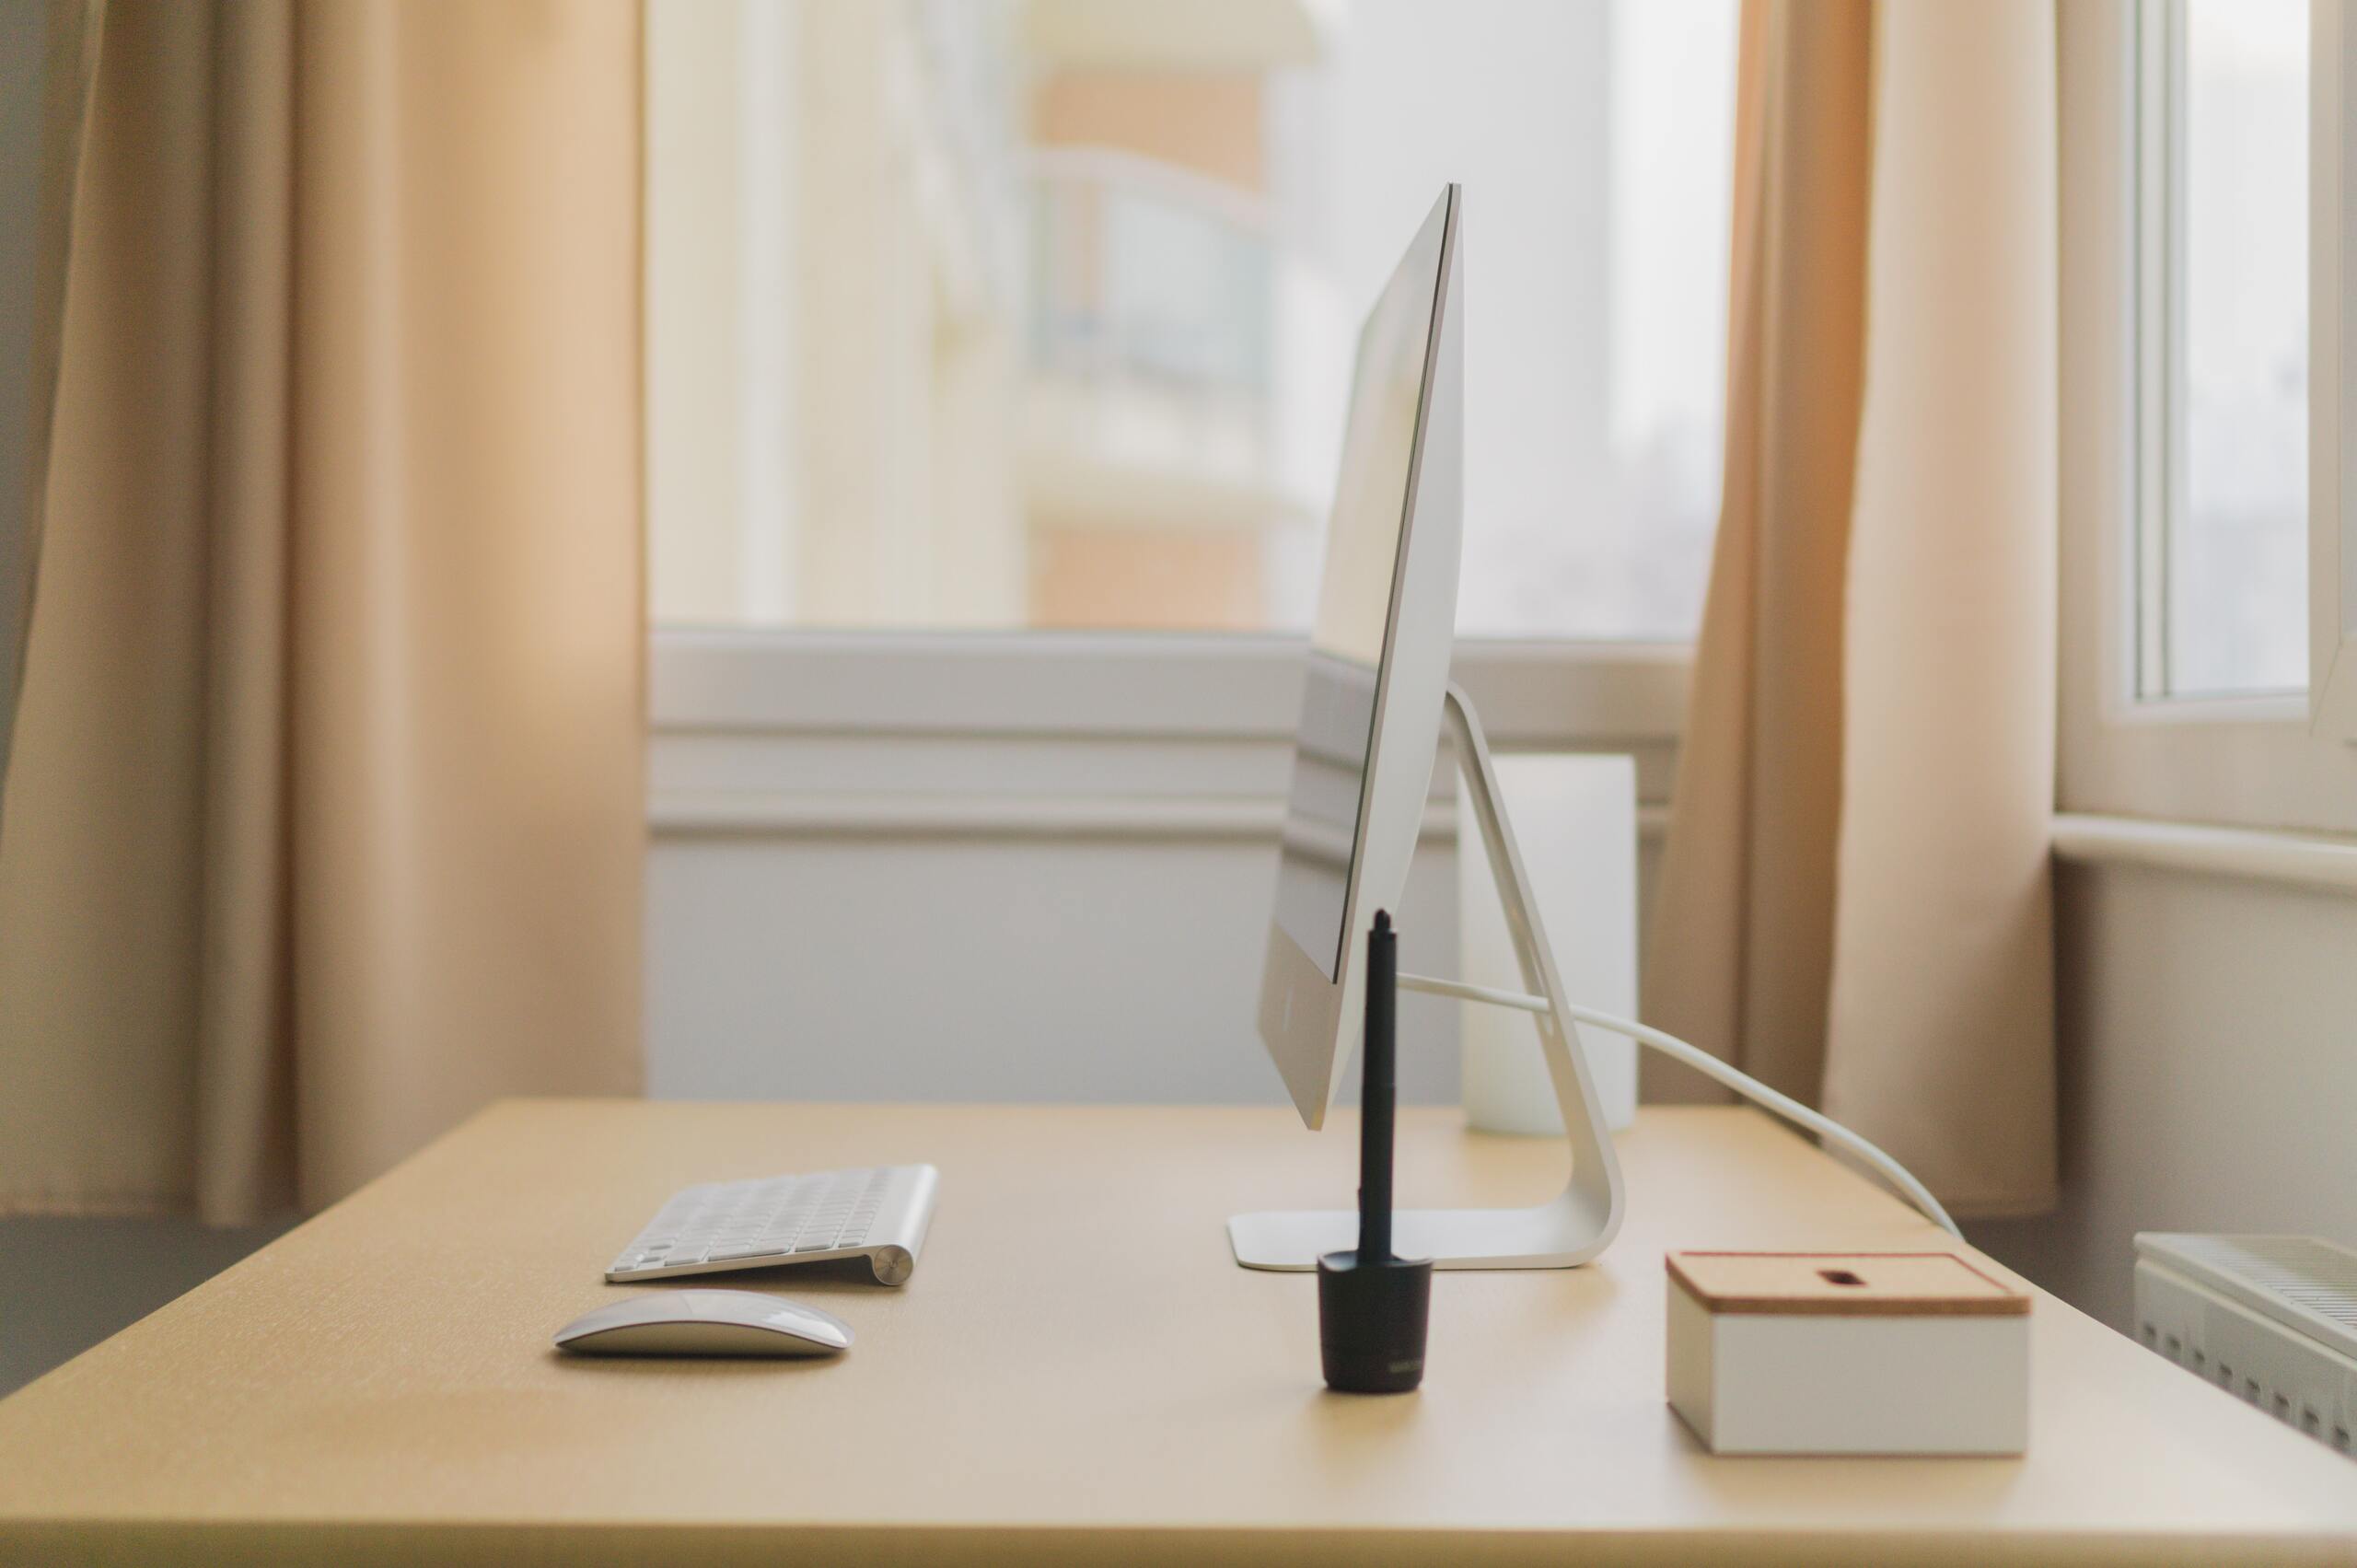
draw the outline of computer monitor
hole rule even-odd
[[[1451,725],[1528,993],[1516,994],[1403,974],[1401,987],[1520,1008],[1533,1015],[1573,1149],[1573,1180],[1552,1203],[1504,1211],[1403,1211],[1395,1217],[1395,1247],[1448,1268],[1564,1266],[1596,1255],[1617,1230],[1621,1207],[1619,1171],[1583,1057],[1573,1047],[1559,981],[1499,799],[1477,719],[1449,679],[1460,549],[1464,391],[1460,187],[1444,190],[1376,300],[1360,336],[1342,454],[1306,668],[1259,1007],[1260,1031],[1304,1121],[1322,1126],[1363,1020],[1366,935],[1377,909],[1398,910],[1422,829],[1443,722]],[[1338,1211],[1237,1215],[1228,1229],[1237,1260],[1249,1268],[1308,1269],[1321,1252],[1349,1246],[1356,1216]]]
[[[1361,333],[1305,679],[1260,1005],[1260,1030],[1306,1122],[1321,1126],[1360,1026],[1364,938],[1376,908],[1398,910],[1429,793],[1453,641],[1459,556],[1462,454],[1461,285],[1457,257],[1458,189],[1451,185],[1435,203],[1371,309]]]

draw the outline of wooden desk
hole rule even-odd
[[[1313,1280],[1237,1270],[1220,1224],[1235,1209],[1342,1202],[1353,1188],[1350,1123],[1313,1137],[1283,1109],[994,1109],[528,1102],[495,1107],[387,1178],[0,1405],[0,1561],[642,1563],[1241,1561],[1303,1562],[2357,1562],[2357,1468],[2043,1295],[2036,1303],[2033,1444],[2026,1460],[1713,1459],[1663,1403],[1663,1251],[1669,1247],[1885,1248],[1922,1245],[1932,1233],[1898,1203],[1754,1113],[1730,1109],[1650,1109],[1621,1143],[1631,1198],[1628,1227],[1599,1264],[1567,1272],[1442,1274],[1434,1282],[1429,1378],[1416,1397],[1330,1397],[1319,1388]],[[914,1280],[903,1290],[773,1275],[744,1279],[816,1300],[853,1323],[859,1345],[837,1364],[562,1360],[548,1335],[613,1293],[599,1270],[668,1194],[688,1181],[917,1158],[942,1167],[940,1209]],[[1402,1114],[1402,1195],[1459,1204],[1537,1198],[1555,1177],[1558,1144],[1463,1135],[1452,1111]]]

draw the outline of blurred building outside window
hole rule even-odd
[[[1459,630],[1472,635],[1685,639],[1696,626],[1718,502],[1736,0],[649,0],[648,369],[651,608],[658,626],[1289,630],[1307,625],[1358,321],[1444,181],[1467,185],[1468,464]]]
[[[2308,0],[2159,0],[2138,7],[2142,111],[2140,377],[2145,383],[2139,583],[2138,695],[2151,700],[2302,691],[2307,687],[2308,184]]]

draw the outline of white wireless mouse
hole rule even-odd
[[[565,1326],[553,1339],[561,1350],[590,1354],[809,1357],[837,1354],[849,1348],[854,1337],[849,1327],[829,1313],[762,1293],[738,1290],[696,1289],[641,1295],[592,1310]]]

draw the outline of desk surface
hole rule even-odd
[[[1931,1235],[1902,1205],[1752,1112],[1649,1109],[1620,1143],[1631,1198],[1627,1228],[1598,1264],[1566,1272],[1446,1273],[1434,1279],[1428,1379],[1419,1396],[1331,1397],[1318,1384],[1314,1280],[1237,1270],[1221,1223],[1237,1208],[1336,1204],[1352,1191],[1353,1122],[1312,1137],[1283,1109],[999,1109],[518,1102],[492,1109],[385,1179],[0,1404],[0,1559],[312,1561],[774,1562],[786,1546],[830,1562],[1167,1560],[1403,1561],[1571,1561],[1554,1532],[1585,1532],[1579,1562],[1887,1561],[1903,1542],[1913,1560],[2357,1562],[2357,1468],[2041,1294],[2035,1304],[2033,1442],[2026,1460],[1711,1458],[1663,1403],[1664,1249],[1674,1247],[1910,1248]],[[859,1344],[839,1363],[685,1363],[559,1358],[548,1336],[576,1313],[617,1296],[599,1269],[674,1189],[691,1181],[914,1159],[940,1166],[940,1207],[914,1279],[904,1290],[774,1273],[740,1279],[823,1304],[853,1324]],[[1402,1114],[1400,1191],[1421,1203],[1536,1200],[1559,1175],[1560,1144],[1464,1135],[1452,1111]]]

